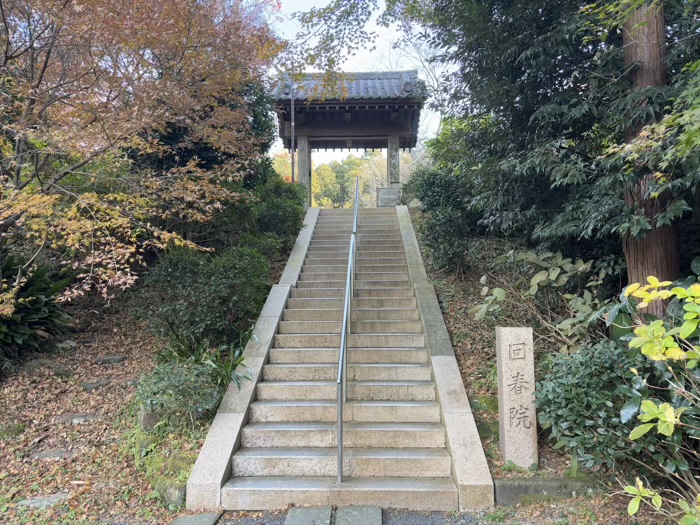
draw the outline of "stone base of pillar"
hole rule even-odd
[[[390,188],[377,188],[377,207],[393,207],[401,205],[402,191],[400,187],[397,188],[394,187]]]

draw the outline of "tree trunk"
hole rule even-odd
[[[663,6],[661,1],[656,5],[650,2],[636,11],[626,23],[623,29],[624,61],[634,89],[665,85],[667,81],[666,66],[664,61],[666,52],[665,25]],[[628,268],[628,278],[630,283],[645,282],[647,277],[653,275],[662,280],[672,280],[678,277],[679,268],[676,229],[672,226],[664,226],[647,232],[642,236],[625,235],[623,239],[623,247]],[[651,219],[663,211],[668,201],[668,196],[661,195],[657,198],[648,198],[648,189],[655,182],[651,173],[630,183],[625,194],[625,203]],[[626,142],[632,142],[638,135],[642,127],[634,125],[626,130]],[[649,313],[662,316],[665,308],[661,302],[649,306]]]

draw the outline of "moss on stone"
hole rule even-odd
[[[193,451],[180,451],[172,454],[168,459],[164,467],[167,474],[173,476],[177,479],[186,481],[189,476],[193,466],[197,458],[197,453]]]

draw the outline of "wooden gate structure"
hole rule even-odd
[[[282,77],[275,91],[280,136],[286,148],[296,150],[298,161],[298,180],[308,188],[307,203],[311,204],[312,150],[345,149],[387,149],[387,176],[386,187],[378,190],[378,206],[393,206],[400,203],[401,190],[400,169],[400,150],[416,147],[420,112],[426,97],[426,88],[415,69],[410,71],[343,73],[331,81],[322,73],[308,73],[297,75]]]

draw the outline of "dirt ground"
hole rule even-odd
[[[51,524],[108,523],[154,524],[167,523],[174,514],[155,498],[152,489],[134,465],[133,450],[129,443],[127,418],[132,422],[131,406],[139,377],[153,367],[153,358],[160,343],[124,311],[99,306],[78,314],[75,319],[79,327],[64,351],[38,355],[23,366],[19,373],[1,381],[0,388],[0,522],[8,524]],[[27,499],[48,496],[63,500],[48,510],[33,509],[19,504]]]

